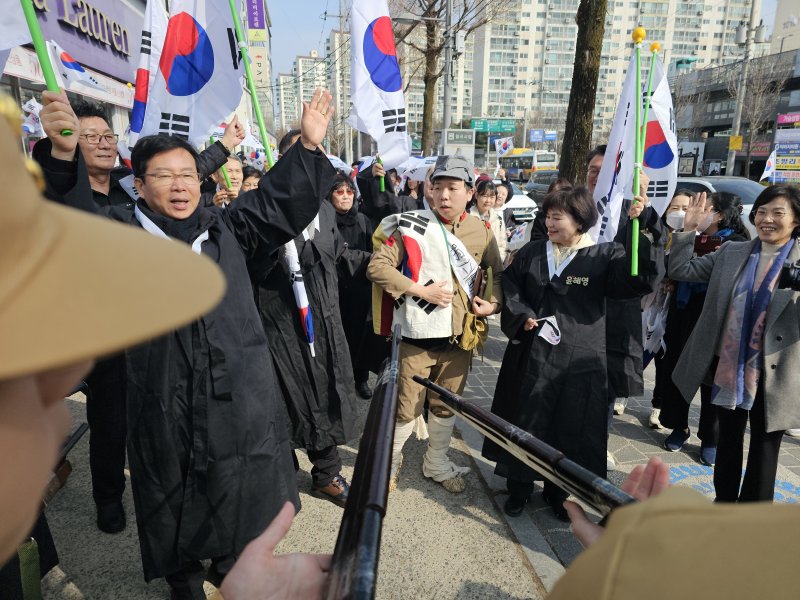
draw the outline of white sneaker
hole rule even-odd
[[[792,437],[799,438],[800,438],[800,428],[797,428],[793,429],[789,429],[785,430],[785,434]]]
[[[607,471],[616,471],[617,466],[614,457],[610,451],[607,451]]]
[[[616,398],[614,403],[613,410],[614,415],[622,415],[624,412],[627,405],[628,399],[629,398],[621,397],[620,398]]]
[[[662,427],[659,419],[660,415],[660,409],[654,407],[651,411],[649,419],[649,426],[654,429],[661,429]]]

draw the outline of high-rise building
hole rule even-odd
[[[296,80],[291,74],[279,74],[276,78],[275,92],[276,106],[276,129],[280,132],[284,132],[299,125],[299,118],[296,87]]]
[[[796,0],[778,0],[775,14],[775,18],[772,30],[772,36],[770,53],[777,53],[785,51],[800,49],[800,6]]]
[[[352,129],[347,125],[346,120],[349,114],[351,105],[351,92],[350,88],[351,72],[350,36],[348,31],[332,30],[326,42],[327,87],[332,95],[336,111],[329,130],[330,148],[333,153],[344,156],[348,161],[352,156]]]
[[[527,122],[527,127],[553,129],[563,132],[571,87],[577,29],[575,18],[579,0],[514,0],[477,32],[475,42],[473,116],[512,118]],[[644,55],[649,56],[649,44],[656,41],[662,45],[661,57],[669,67],[698,68],[729,63],[740,59],[742,51],[735,43],[735,28],[740,22],[749,20],[751,0],[719,0],[713,3],[701,0],[655,0],[649,1],[609,0],[607,12],[595,111],[595,131],[600,138],[608,134],[633,46],[630,35],[635,27],[641,25],[648,31],[643,45]]]

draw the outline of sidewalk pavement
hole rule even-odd
[[[464,494],[453,495],[421,475],[421,462],[426,443],[412,437],[406,445],[398,490],[391,494],[383,531],[377,594],[378,599],[538,599],[544,597],[582,548],[569,532],[568,525],[557,520],[536,493],[521,517],[508,518],[501,509],[506,496],[505,481],[493,474],[494,465],[479,457],[483,438],[464,422],[458,424],[449,455],[456,464],[473,466]],[[129,526],[122,534],[106,535],[95,528],[88,463],[88,435],[68,456],[75,469],[67,484],[46,510],[62,562],[45,580],[45,598],[63,600],[102,599],[146,600],[169,598],[163,579],[146,585],[142,578],[133,504],[129,488],[124,497]],[[647,428],[653,384],[652,366],[645,374],[646,397],[630,401],[624,415],[615,417],[609,444],[619,468],[608,477],[619,485],[627,472],[656,454],[671,465],[672,483],[692,486],[713,498],[712,469],[699,464],[699,442],[693,436],[683,452],[670,453],[662,445],[667,432]],[[310,464],[301,452],[298,480],[303,507],[286,539],[278,546],[278,552],[333,552],[342,510],[330,503],[310,496]],[[464,397],[489,408],[506,341],[499,328],[499,320],[493,320],[484,355],[475,358]],[[776,487],[776,501],[797,502],[800,498],[800,439],[784,438]],[[345,476],[351,477],[357,442],[341,448]],[[82,396],[68,402],[77,421],[85,421],[85,406]],[[695,432],[699,413],[697,401],[690,411],[690,425]],[[366,414],[366,401],[360,408]]]

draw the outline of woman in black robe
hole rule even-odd
[[[371,305],[371,284],[366,277],[366,261],[357,265],[361,268],[354,272],[350,272],[353,262],[340,260],[338,276],[341,318],[350,352],[356,390],[361,397],[367,399],[373,395],[368,383],[369,371],[369,363],[361,360],[362,352],[365,347],[364,341],[368,333],[367,328]],[[352,180],[341,174],[336,177],[328,199],[336,211],[336,221],[340,237],[347,248],[371,254],[373,229],[368,218],[360,213],[354,201],[355,195],[355,188]]]
[[[607,374],[605,353],[606,299],[634,297],[650,291],[650,274],[656,272],[649,241],[641,235],[639,252],[640,277],[630,277],[630,261],[623,246],[617,243],[594,245],[587,232],[599,217],[587,188],[557,191],[544,202],[550,240],[531,242],[521,249],[503,276],[504,302],[501,327],[510,340],[504,355],[491,411],[565,453],[568,457],[601,476],[606,474],[605,456],[607,427]],[[497,463],[495,473],[508,479],[509,498],[504,508],[510,516],[520,515],[533,490],[533,481],[542,477],[487,439],[482,454]],[[562,504],[567,494],[545,481],[545,498],[560,519],[566,517]],[[643,206],[636,203],[629,214],[638,215]]]
[[[308,300],[313,330],[313,344],[309,343],[293,290],[293,278],[285,259],[286,249],[281,250],[281,259],[258,283],[258,300],[263,324],[271,343],[271,352],[280,390],[286,404],[291,422],[291,437],[295,447],[305,449],[312,464],[312,495],[330,500],[343,507],[349,490],[349,485],[341,473],[342,462],[336,447],[358,436],[355,426],[357,417],[355,391],[350,353],[340,313],[337,270],[340,266],[355,273],[365,268],[370,256],[368,252],[347,248],[338,234],[335,210],[329,202],[323,202],[315,219],[294,241],[300,267],[300,275]],[[320,194],[321,200],[331,185]]]

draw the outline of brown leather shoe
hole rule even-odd
[[[338,475],[326,486],[321,488],[312,488],[311,495],[315,497],[328,500],[341,507],[345,506],[348,496],[350,487],[344,476]]]

